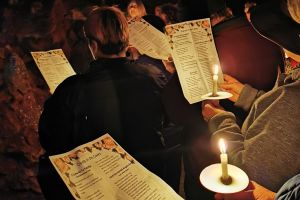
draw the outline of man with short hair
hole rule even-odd
[[[78,146],[93,140],[104,134],[108,133],[127,151],[149,170],[167,181],[164,154],[165,147],[162,142],[162,130],[165,126],[166,117],[162,104],[160,94],[161,89],[156,84],[147,70],[144,66],[129,62],[126,58],[126,51],[128,46],[129,36],[128,25],[125,17],[119,9],[111,7],[100,7],[92,11],[84,25],[84,30],[90,52],[95,60],[90,65],[89,71],[84,74],[69,77],[58,86],[54,93],[46,102],[39,123],[39,132],[40,142],[46,153],[40,160],[39,180],[43,193],[47,199],[73,199],[62,181],[49,161],[49,156],[66,152]]]

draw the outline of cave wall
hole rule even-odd
[[[43,151],[39,144],[38,138],[37,127],[38,120],[41,112],[41,96],[37,97],[37,95],[43,93],[36,88],[32,77],[21,58],[11,49],[1,48],[0,75],[0,112],[1,110],[0,119],[0,175],[0,194],[2,199],[42,199],[41,191],[37,182],[36,178],[38,158]]]

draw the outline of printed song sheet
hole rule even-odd
[[[168,40],[171,49],[172,55],[184,95],[190,104],[198,102],[202,100],[202,96],[212,91],[212,80],[213,66],[217,64],[219,69],[219,80],[223,80],[222,74],[216,49],[213,38],[210,22],[209,18],[190,21],[169,25],[165,27]]]
[[[141,18],[142,19],[134,19],[128,22],[129,26],[129,43],[138,50],[141,54],[145,54],[151,57],[158,59],[164,60],[168,60],[168,58],[171,54],[171,50],[166,38],[164,34],[155,28],[150,24],[148,22]]]
[[[63,49],[55,49],[55,50],[36,52],[31,52],[31,54],[40,71],[48,85],[50,89],[50,92],[53,93],[58,85],[69,76],[75,75],[75,73],[73,69],[64,54],[62,50]]]
[[[140,164],[123,149],[117,143],[108,133],[99,138],[78,147],[66,153],[53,156],[50,156],[50,160],[75,199],[96,200],[119,199],[126,200],[182,200],[182,198],[169,186],[158,177],[149,171]]]

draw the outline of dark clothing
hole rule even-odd
[[[169,79],[170,80],[171,76],[172,78],[172,74],[166,70],[166,69],[162,61],[158,59],[152,58],[144,54],[144,55],[139,56],[139,58],[135,61],[138,63],[149,65],[152,65],[161,71],[161,73],[165,76],[166,80],[166,81],[165,85]]]
[[[245,17],[236,17],[218,24],[213,27],[213,34],[221,66],[223,73],[231,75],[241,82],[246,83],[260,90],[268,91],[272,89],[275,83],[277,75],[277,66],[283,66],[283,55],[280,47],[259,35],[250,24]]]
[[[184,144],[183,155],[183,159],[185,170],[185,195],[186,199],[213,199],[213,193],[202,187],[198,178],[200,173],[203,168],[215,162],[214,155],[210,155],[210,143],[208,142],[210,139],[210,135],[207,129],[207,124],[203,119],[201,115],[201,102],[192,104],[188,103],[183,94],[182,89],[180,85],[177,73],[174,73],[164,89],[162,95],[166,111],[171,121],[178,125],[182,125],[184,128],[183,132],[184,132],[183,142]]]
[[[283,66],[283,56],[281,48],[258,34],[247,20],[245,16],[240,17],[235,17],[218,24],[213,27],[213,34],[219,58],[223,73],[230,75],[240,81],[241,83],[248,84],[260,90],[268,91],[272,89],[275,83],[279,66]],[[225,109],[234,113],[237,117],[237,122],[241,125],[248,113],[240,108],[234,106],[232,102],[228,100],[224,100],[220,103]]]
[[[161,141],[161,135],[165,119],[164,111],[161,103],[160,90],[143,66],[130,63],[124,58],[117,58],[115,59],[104,59],[93,62],[87,74],[72,76],[59,85],[54,94],[46,101],[43,112],[40,119],[39,127],[40,143],[46,152],[46,156],[62,153],[70,150],[82,144],[95,139],[108,132],[119,144],[148,169],[162,178],[164,178],[165,165],[163,161],[163,153],[164,147]],[[59,189],[49,181],[46,186],[54,191]],[[47,166],[51,168],[53,173],[53,166]],[[43,173],[41,168],[40,175]]]
[[[178,3],[178,17],[180,22],[182,22],[190,20],[195,20],[205,18],[209,18],[210,15],[208,9],[207,1],[186,0],[185,0],[179,0]]]

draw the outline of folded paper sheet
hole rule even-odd
[[[153,58],[164,60],[168,60],[168,58],[171,54],[171,50],[168,43],[166,38],[165,35],[155,28],[150,24],[143,19],[142,18],[140,19],[134,19],[128,22],[129,26],[129,35],[130,33],[129,41],[130,45],[134,46],[141,54],[145,54]]]
[[[120,146],[117,143],[108,133],[99,138],[78,147],[66,153],[53,156],[50,156],[50,160],[75,199],[104,200],[120,200],[156,200],[160,199],[169,200],[181,200],[182,198],[169,186],[165,182],[145,168],[132,157]]]
[[[210,21],[207,17],[206,19],[202,19],[190,21],[169,25],[165,27],[168,38],[168,41],[171,48],[172,55],[179,78],[184,95],[190,104],[203,100],[202,96],[212,91],[212,74],[214,65],[218,65],[219,68],[218,73],[219,81],[223,81],[222,71],[220,67],[219,60],[213,38]]]
[[[31,52],[31,54],[36,64],[44,78],[50,89],[50,93],[53,93],[58,85],[68,77],[74,75],[75,75],[75,73],[73,69],[64,54],[62,50],[63,49],[54,49],[56,50],[45,51],[35,52]]]

